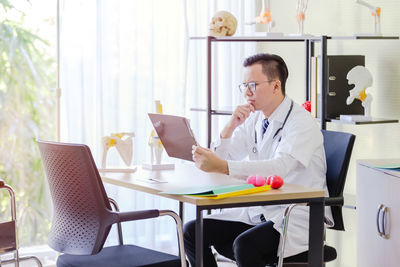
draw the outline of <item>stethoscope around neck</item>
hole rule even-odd
[[[274,140],[280,131],[283,130],[284,126],[285,126],[286,122],[292,111],[294,103],[293,104],[293,100],[291,100],[291,104],[289,110],[286,115],[282,125],[279,129],[277,129],[273,136],[273,140]],[[257,147],[257,133],[255,129],[254,131],[254,135],[255,145],[252,150],[255,155],[258,152]]]

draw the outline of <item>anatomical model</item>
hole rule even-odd
[[[161,142],[159,137],[156,134],[154,130],[152,130],[148,143],[151,148],[151,161],[149,161],[153,164],[161,164],[161,158],[163,150],[163,146]]]
[[[364,106],[364,117],[371,117],[371,103],[373,99],[371,95],[366,93],[366,88],[372,86],[373,82],[372,76],[368,69],[363,66],[356,66],[350,70],[347,75],[348,84],[355,84],[354,88],[349,91],[350,94],[346,100],[346,104],[349,105],[355,100],[353,99],[359,99],[362,103],[363,108]]]
[[[132,139],[136,135],[132,132],[129,133],[116,133],[109,135],[111,136],[106,136],[102,138],[103,151],[102,164],[102,168],[105,169],[106,167],[106,160],[108,151],[110,148],[115,146],[119,154],[124,162],[129,167],[132,161],[133,147],[133,143]]]
[[[381,26],[380,22],[381,14],[381,9],[382,8],[373,6],[366,2],[362,0],[355,0],[356,3],[361,5],[365,6],[370,9],[371,13],[371,14],[374,18],[374,35],[381,35]]]
[[[150,162],[146,162],[142,164],[143,169],[159,170],[174,169],[174,164],[172,163],[161,163],[162,159],[162,154],[164,150],[164,147],[160,139],[157,135],[156,131],[153,129],[150,134],[148,142],[148,144],[151,150],[151,155]],[[163,113],[162,106],[159,100],[155,100],[155,107],[156,113],[161,114]],[[166,182],[161,180],[157,182]],[[154,178],[151,179],[154,181]]]
[[[297,0],[296,13],[296,18],[298,25],[298,33],[299,35],[303,35],[304,33],[304,28],[305,12],[307,8],[308,0]]]
[[[275,26],[275,22],[272,19],[272,14],[271,9],[270,0],[261,0],[262,6],[260,11],[260,15],[255,18],[255,21],[253,21],[245,24],[251,25],[254,24],[266,24],[267,26],[267,33],[271,32],[272,28]]]
[[[218,11],[212,18],[212,20],[209,26],[209,35],[212,36],[233,36],[236,31],[237,25],[237,21],[236,19],[230,12],[226,11]]]
[[[275,24],[273,20],[272,21],[272,16],[271,9],[270,0],[267,0],[266,3],[266,7],[265,5],[265,1],[263,0],[262,1],[262,6],[260,14],[257,18],[256,16],[256,23],[263,24],[267,24],[267,32],[270,32]]]
[[[151,161],[150,159],[151,164],[161,164],[161,158],[164,148],[162,144],[160,139],[154,129],[151,132],[148,143],[151,149]],[[162,114],[162,105],[161,105],[159,100],[155,100],[156,111],[158,114]]]

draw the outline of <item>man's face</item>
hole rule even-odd
[[[262,71],[262,64],[255,64],[245,68],[244,74],[244,78],[243,83],[256,82],[256,89],[253,93],[249,88],[243,93],[248,103],[254,106],[255,110],[268,110],[275,104],[273,104],[276,98],[276,95],[279,90],[280,81],[266,76]]]

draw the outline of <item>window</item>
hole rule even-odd
[[[44,175],[37,145],[35,141],[37,138],[48,139],[54,139],[55,113],[55,97],[54,93],[55,71],[55,59],[52,54],[48,36],[44,36],[39,29],[46,30],[51,34],[54,27],[43,9],[42,9],[39,17],[33,7],[37,1],[12,1],[0,0],[0,138],[0,175],[16,192],[19,239],[20,246],[27,246],[45,243],[50,225],[50,210],[47,186]],[[0,193],[0,221],[10,221],[10,204],[8,196],[4,193]]]

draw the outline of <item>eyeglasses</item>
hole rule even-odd
[[[243,83],[238,86],[241,93],[245,93],[248,87],[253,94],[256,90],[256,86],[259,84],[269,82],[267,83],[275,81],[273,80],[269,80],[267,81],[255,82]]]

